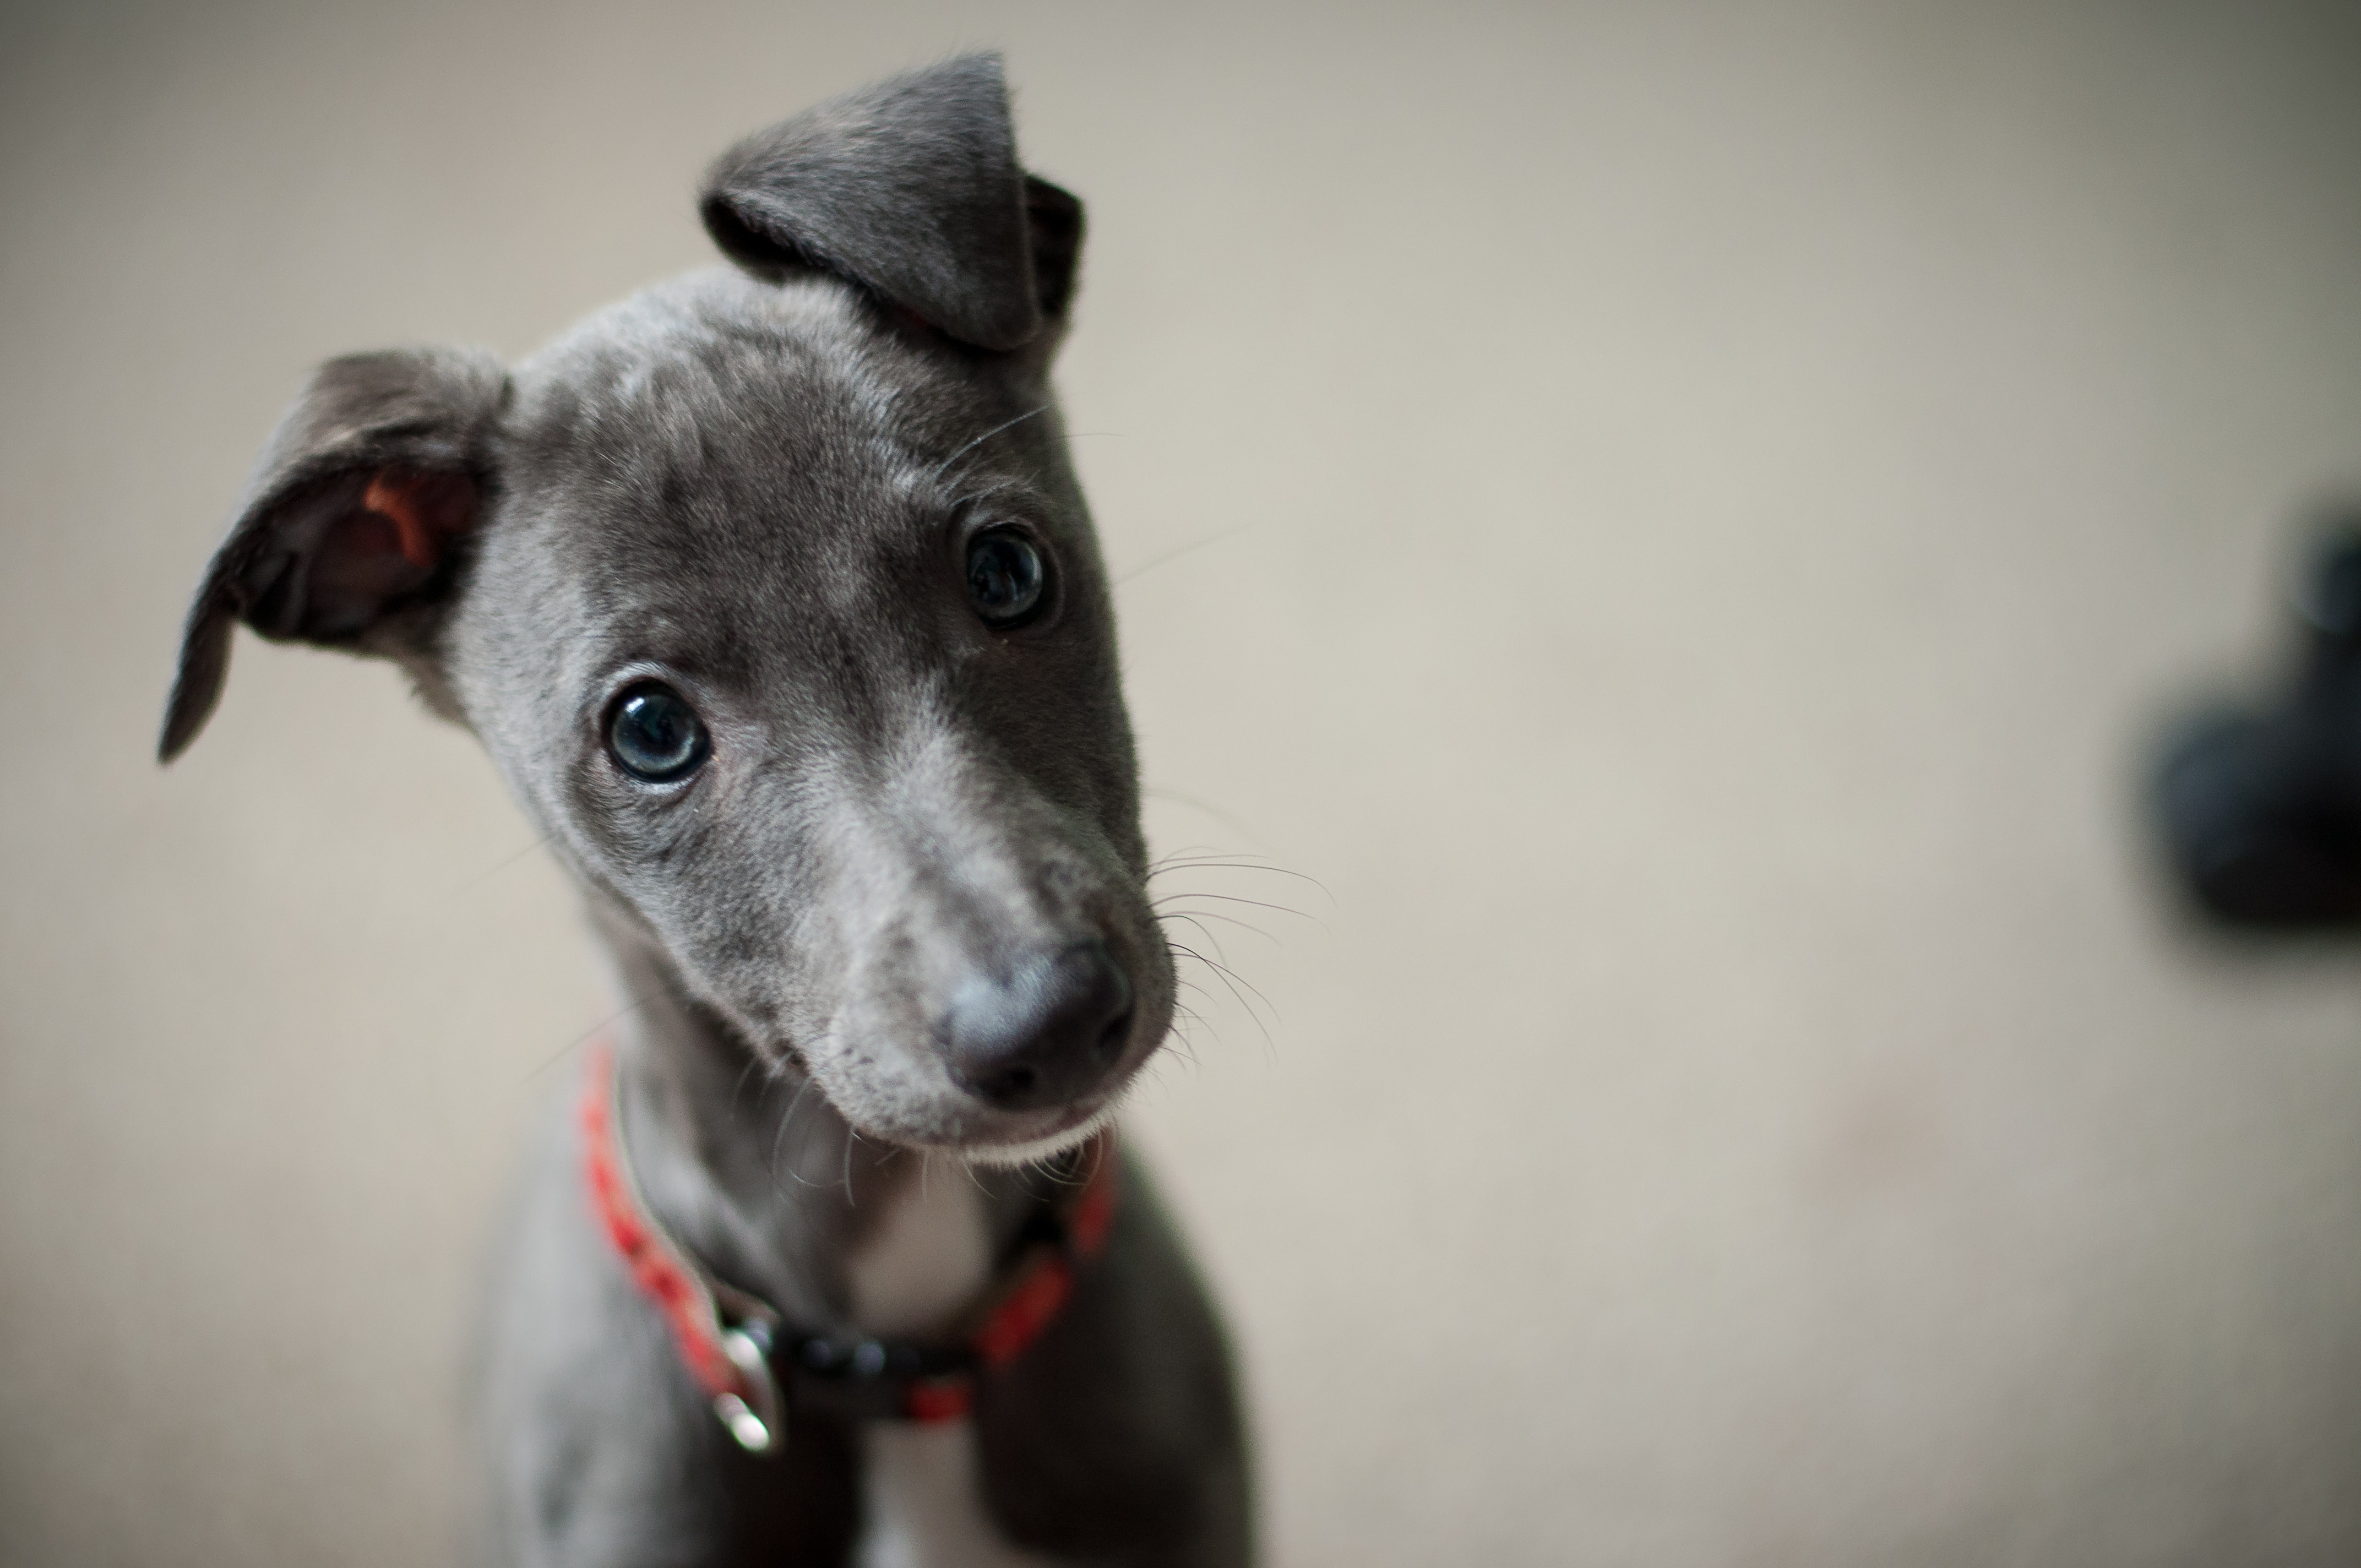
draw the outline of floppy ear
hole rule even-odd
[[[487,356],[442,349],[350,356],[331,361],[313,375],[267,444],[227,536],[211,562],[190,611],[176,679],[167,707],[159,757],[168,762],[192,741],[216,704],[226,673],[234,622],[241,620],[261,635],[402,656],[421,652],[433,607],[450,584],[455,547],[478,522],[489,476],[489,434],[508,390],[506,372]]]
[[[700,206],[708,231],[726,254],[757,277],[776,278],[801,268],[841,276],[961,342],[995,352],[1020,348],[1060,326],[1073,291],[1082,234],[1082,204],[1068,192],[1026,173],[1018,163],[999,57],[973,54],[885,81],[829,102],[744,140],[721,158],[708,174]]]

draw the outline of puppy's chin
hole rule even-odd
[[[1123,1096],[1120,1091],[1093,1103],[1023,1115],[1012,1115],[979,1107],[952,1115],[921,1118],[902,1125],[873,1117],[848,1118],[864,1138],[943,1156],[973,1165],[1006,1168],[1021,1167],[1051,1159],[1083,1144],[1115,1119]]]
[[[946,1150],[972,1164],[995,1167],[1015,1168],[1049,1160],[1081,1146],[1115,1120],[1122,1096],[1118,1093],[1067,1128],[1016,1143],[966,1143]]]

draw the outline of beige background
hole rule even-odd
[[[0,830],[0,1559],[11,1564],[399,1564],[443,1558],[455,1530],[465,1323],[489,1221],[527,1114],[604,1010],[570,898],[466,738],[421,718],[386,670],[246,641],[218,723],[169,775],[148,760],[182,603],[260,439],[308,364],[344,349],[456,339],[520,355],[588,309],[708,255],[686,199],[701,163],[738,133],[864,79],[972,44],[1008,49],[1029,159],[1093,204],[1084,307],[1062,379],[1113,562],[1159,847],[1251,851],[1321,882],[1224,871],[1191,886],[1277,904],[1224,942],[1269,1004],[1261,1026],[1224,996],[1133,1118],[1166,1172],[1238,1326],[1257,1400],[1272,1554],[1280,1564],[2332,1564],[2361,1560],[2361,985],[2349,948],[2223,947],[2188,929],[2161,895],[2130,807],[2148,727],[2192,684],[2262,668],[2291,515],[2361,465],[2361,8],[2045,5],[936,9],[776,5],[15,7],[0,22],[0,638],[9,806]]]

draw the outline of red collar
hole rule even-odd
[[[755,1453],[772,1453],[784,1442],[786,1406],[782,1383],[866,1416],[934,1422],[956,1420],[971,1409],[975,1376],[1011,1363],[1049,1325],[1071,1292],[1077,1268],[1102,1248],[1113,1220],[1119,1174],[1111,1128],[1075,1150],[1064,1195],[1036,1216],[982,1296],[961,1318],[965,1329],[946,1343],[849,1339],[792,1330],[770,1305],[714,1277],[669,1235],[638,1192],[616,1113],[617,1066],[612,1047],[601,1042],[591,1050],[577,1111],[589,1194],[608,1237],[637,1284],[665,1319],[683,1363],[739,1443]]]

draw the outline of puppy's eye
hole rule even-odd
[[[1005,630],[1020,624],[1038,611],[1046,596],[1047,570],[1041,553],[1029,540],[1012,531],[1002,529],[979,533],[967,544],[966,575],[970,600],[980,617],[990,626]]]
[[[649,783],[669,783],[684,778],[704,762],[711,748],[705,725],[686,701],[664,685],[649,684],[629,689],[614,706],[608,726],[608,747],[620,766],[634,776]]]

